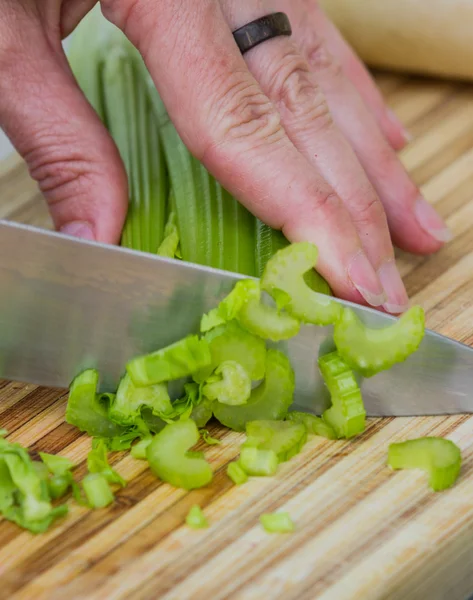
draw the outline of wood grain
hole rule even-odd
[[[461,600],[473,591],[473,418],[463,416],[423,418],[371,419],[365,433],[352,442],[315,439],[273,478],[253,480],[243,487],[231,487],[224,466],[235,457],[241,436],[213,425],[210,433],[222,439],[222,445],[205,449],[217,476],[208,488],[187,493],[159,483],[141,463],[122,453],[114,453],[112,463],[129,482],[112,507],[92,513],[72,503],[69,516],[44,535],[34,536],[0,520],[0,598],[145,599],[294,599],[357,600],[400,599]],[[473,345],[473,89],[467,86],[379,74],[379,84],[391,105],[415,136],[411,144],[400,154],[405,165],[453,230],[456,238],[437,255],[424,258],[398,253],[398,260],[411,297],[426,308],[428,327]],[[11,438],[40,451],[59,453],[79,462],[79,476],[86,471],[84,462],[90,442],[64,421],[65,395],[56,391],[6,381],[0,382],[0,426],[8,428]],[[463,450],[464,464],[458,486],[442,494],[430,493],[422,472],[391,473],[385,465],[388,443],[423,435],[442,435],[454,440]],[[12,160],[0,167],[0,217],[51,227],[45,205],[21,164]],[[267,535],[259,526],[260,513],[288,509],[298,526],[295,534],[284,536]],[[194,532],[183,526],[184,517],[193,503],[201,504],[212,526],[207,530]]]

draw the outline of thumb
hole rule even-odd
[[[52,218],[57,229],[63,233],[105,243],[118,243],[127,209],[127,184],[125,171],[116,146],[98,117],[80,90],[70,70],[60,44],[54,50],[39,28],[36,34],[33,27],[33,33],[25,40],[5,50],[0,47],[0,124],[18,151],[26,161],[31,175],[37,182],[48,203]]]

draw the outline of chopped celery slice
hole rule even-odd
[[[234,287],[230,293],[219,303],[218,307],[213,309],[202,317],[200,329],[203,333],[208,331],[235,319],[247,298],[248,294],[247,289],[243,281],[239,281]]]
[[[284,307],[292,315],[303,322],[321,325],[327,325],[335,323],[341,314],[341,305],[330,299],[327,295],[314,292],[307,284],[304,278],[305,273],[315,267],[318,255],[317,247],[307,242],[303,242],[290,245],[279,251],[268,261],[261,280],[262,289],[271,294],[281,307],[281,294],[287,303]]]
[[[425,330],[425,320],[423,308],[414,305],[392,325],[381,329],[371,329],[364,325],[352,309],[345,308],[334,329],[334,341],[341,356],[351,367],[366,377],[370,377],[383,370],[389,369],[396,363],[403,362],[411,354],[417,350],[423,338]]]
[[[31,458],[26,449],[15,443],[9,442],[0,436],[0,513],[5,518],[34,533],[39,533],[47,530],[55,519],[67,513],[67,506],[52,507],[47,480],[48,478],[43,469],[38,469],[37,464]]]
[[[350,438],[364,431],[366,413],[359,387],[353,372],[343,360],[336,351],[319,358],[319,367],[331,396],[332,406],[324,412],[323,418],[333,429],[339,438]]]
[[[152,436],[141,440],[139,442],[132,446],[130,454],[136,459],[145,460],[147,459],[147,449],[150,444],[152,440]]]
[[[75,463],[71,460],[66,457],[44,453],[40,452],[39,455],[42,461],[46,466],[49,472],[54,475],[64,475],[69,472],[75,467]]]
[[[260,516],[260,521],[263,527],[267,532],[272,533],[290,533],[295,530],[295,526],[288,512],[281,512],[279,513],[272,513],[264,514]]]
[[[197,529],[208,528],[209,524],[201,508],[197,505],[193,505],[189,511],[186,517],[186,523],[189,527],[193,529]]]
[[[164,257],[175,258],[179,245],[179,234],[176,222],[176,216],[174,212],[170,212],[164,232],[164,238],[157,251],[157,254]]]
[[[429,476],[429,485],[435,491],[441,491],[453,486],[458,477],[461,466],[461,451],[455,443],[447,439],[436,437],[424,437],[399,443],[390,444],[388,451],[388,465],[394,469],[423,469]]]
[[[52,500],[60,498],[64,496],[71,486],[73,481],[72,474],[69,472],[63,475],[53,475],[48,481],[48,489]]]
[[[227,469],[227,473],[228,477],[232,480],[235,485],[241,485],[248,481],[248,474],[243,470],[238,461],[233,461],[228,464]]]
[[[307,439],[307,431],[304,424],[290,421],[268,420],[259,420],[246,423],[246,434],[252,440],[260,440],[256,447],[263,450],[271,450],[275,452],[280,463],[288,460],[300,452]]]
[[[113,421],[122,425],[133,425],[141,415],[141,411],[145,408],[149,409],[151,413],[158,416],[171,411],[172,407],[166,384],[162,383],[141,387],[136,387],[133,382],[129,374],[126,374],[120,381],[116,395],[110,407],[109,416]]]
[[[107,449],[104,439],[95,439],[92,444],[92,448],[87,457],[87,465],[89,473],[101,473],[109,483],[116,483],[124,487],[126,486],[126,481],[108,464]]]
[[[229,406],[215,401],[213,407],[214,415],[222,424],[238,431],[244,431],[247,422],[264,419],[283,419],[293,400],[294,389],[295,385],[294,373],[287,357],[278,350],[269,349],[266,356],[266,375],[264,380],[257,388],[253,389],[247,404],[239,406]]]
[[[299,320],[287,313],[281,312],[276,308],[266,305],[261,302],[261,289],[259,281],[251,280],[245,280],[237,283],[235,289],[239,288],[244,299],[240,309],[237,314],[237,319],[242,326],[251,333],[260,337],[274,341],[278,341],[288,339],[295,336],[299,332],[300,326]]]
[[[262,338],[277,341],[296,336],[300,328],[299,321],[287,313],[282,313],[273,307],[261,303],[261,291],[260,282],[256,280],[244,280],[237,282],[230,294],[221,302],[218,307],[202,317],[201,324],[201,331],[205,332],[236,318],[241,326],[249,332]]]
[[[205,426],[211,418],[213,414],[213,406],[212,402],[204,398],[199,404],[194,405],[190,417],[196,424],[199,429]]]
[[[224,404],[231,405],[241,405],[247,402],[251,393],[251,380],[245,368],[237,362],[231,361],[225,361],[218,366],[212,377],[208,379],[202,390],[205,397],[212,401],[216,400]]]
[[[188,457],[187,452],[199,439],[198,429],[194,421],[188,419],[167,425],[161,432],[156,435],[147,449],[147,456],[152,472],[159,478],[178,488],[189,489],[200,488],[211,482],[213,476],[212,469],[205,459]]]
[[[109,396],[105,396],[97,393],[99,376],[97,371],[93,369],[88,369],[79,374],[73,381],[70,387],[69,396],[65,417],[67,422],[94,437],[113,437],[121,435],[125,432],[125,428],[111,421],[108,416],[108,406]]]
[[[207,380],[218,366],[227,361],[234,361],[240,364],[247,372],[251,380],[255,381],[264,378],[265,368],[266,347],[263,340],[251,334],[243,329],[233,320],[228,323],[218,327],[209,332],[205,335],[204,339],[208,344],[210,349],[211,359],[208,365],[193,374],[194,380],[199,383]]]
[[[68,458],[40,452],[40,457],[43,462],[41,463],[52,476],[50,478],[48,473],[46,479],[49,492],[52,499],[56,499],[62,497],[67,492],[73,481],[73,477],[71,471],[76,465]]]
[[[255,476],[271,476],[275,474],[277,470],[278,462],[277,454],[272,450],[262,450],[255,447],[242,447],[240,455],[239,463],[241,467],[248,475]]]
[[[146,386],[182,378],[211,364],[212,359],[207,341],[201,340],[196,335],[191,335],[167,347],[150,354],[135,358],[128,362],[126,368],[135,386]]]
[[[304,424],[309,434],[314,434],[331,440],[338,438],[332,427],[320,417],[308,413],[295,411],[290,411],[285,419],[295,422]]]
[[[82,484],[88,503],[91,508],[103,508],[114,502],[114,495],[105,476],[100,473],[88,473],[82,481]]]

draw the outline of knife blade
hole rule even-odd
[[[243,276],[202,266],[111,246],[70,238],[60,234],[0,220],[0,377],[8,379],[61,388],[67,387],[76,374],[86,368],[96,368],[101,372],[101,389],[114,390],[129,358],[164,347],[189,333],[197,333],[202,314],[215,307]],[[473,349],[427,329],[419,350],[404,362],[369,379],[359,379],[369,416],[398,416],[473,413]],[[334,349],[331,327],[304,326],[295,338],[275,345],[288,355],[296,375],[295,407],[319,414],[331,403],[317,367],[318,355]],[[343,306],[350,306],[369,327],[383,327],[393,323],[395,318],[365,307],[338,300]]]

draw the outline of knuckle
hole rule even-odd
[[[319,128],[326,128],[332,126],[332,119],[329,108],[322,90],[317,84],[306,60],[294,47],[290,47],[278,62],[278,69],[269,85],[270,96],[283,115],[299,120],[310,121],[312,126],[317,123]]]
[[[371,225],[385,221],[385,216],[384,207],[373,189],[369,194],[362,194],[363,200],[362,202],[357,203],[352,217],[354,222],[358,225]]]
[[[204,155],[209,148],[219,145],[241,141],[251,141],[252,147],[256,149],[259,145],[279,141],[284,134],[282,128],[279,113],[267,97],[261,92],[256,83],[248,81],[246,77],[233,77],[233,81],[229,82],[218,92],[217,97],[212,104],[213,110],[208,121],[213,124],[210,139],[206,140]]]
[[[109,180],[123,182],[120,169],[111,174],[114,163],[113,158],[116,152],[115,147],[105,139],[97,143],[87,145],[89,152],[82,151],[83,144],[70,144],[71,131],[64,131],[59,127],[52,126],[47,129],[37,130],[29,141],[28,147],[24,149],[23,155],[27,163],[31,177],[38,182],[40,190],[47,198],[49,204],[54,205],[72,199],[89,204],[96,201],[94,189],[101,178],[109,176]],[[96,148],[91,155],[90,148]]]
[[[328,187],[324,187],[316,186],[312,193],[313,200],[312,203],[312,211],[317,214],[321,213],[332,212],[335,210],[339,210],[341,203],[339,196],[335,192],[335,191]]]
[[[305,52],[308,64],[316,74],[327,76],[328,75],[337,78],[341,77],[343,72],[342,65],[329,50],[323,38],[315,35],[306,43]]]

